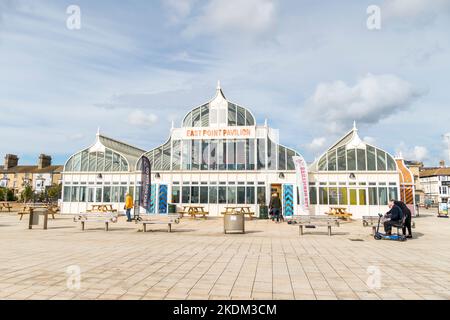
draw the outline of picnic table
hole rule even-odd
[[[330,207],[330,210],[324,214],[326,214],[329,216],[338,218],[346,220],[351,220],[352,214],[348,212],[346,207]]]
[[[233,213],[241,213],[250,217],[250,220],[252,220],[254,215],[255,215],[255,212],[252,212],[250,207],[248,206],[229,206],[225,207],[225,212],[221,212],[222,215]]]
[[[112,205],[108,204],[98,204],[96,205],[92,205],[90,210],[87,210],[88,214],[90,212],[117,212],[117,209],[114,209]]]
[[[205,211],[205,210],[204,206],[192,205],[185,205],[187,206],[183,206],[183,210],[179,212],[178,213],[182,218],[184,214],[187,214],[191,216],[191,218],[195,218],[197,215],[202,216],[205,220],[209,212]]]
[[[2,210],[5,209],[9,211],[7,212],[11,212],[12,207],[9,202],[1,202],[0,205],[0,211],[4,211]]]

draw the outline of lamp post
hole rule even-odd
[[[444,139],[446,139],[448,145],[449,159],[450,162],[450,133],[446,133],[448,134],[443,135]]]

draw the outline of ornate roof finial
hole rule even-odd
[[[99,136],[100,136],[100,127],[98,127],[96,135]]]
[[[217,85],[217,90],[221,90],[221,87],[220,80],[218,80]]]
[[[356,121],[354,121],[353,124],[353,130],[357,130],[355,131],[359,130],[357,128]]]

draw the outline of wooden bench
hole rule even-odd
[[[379,217],[377,216],[363,216],[362,219],[363,227],[371,227],[372,229],[372,235],[375,235]],[[383,226],[383,222],[381,220],[380,224],[380,228],[384,227]],[[415,228],[415,222],[412,222],[412,228]]]
[[[7,209],[9,213],[10,212],[11,212],[12,207],[9,203],[5,202],[7,203],[3,202],[5,203],[0,203],[0,211],[3,211],[3,209]]]
[[[92,213],[84,213],[74,216],[73,222],[80,222],[82,227],[82,231],[84,231],[86,222],[100,222],[105,223],[105,231],[109,231],[109,224],[112,223],[116,223],[118,220],[118,214],[114,212],[104,213],[102,212],[94,213],[90,212]]]
[[[330,236],[332,235],[331,230],[332,226],[339,227],[339,220],[336,218],[325,216],[318,216],[302,215],[294,216],[291,220],[291,224],[298,224],[299,228],[299,234],[302,235],[304,234],[304,228],[306,228],[327,227],[328,231],[328,235]]]
[[[167,221],[158,221],[146,220],[136,221],[137,224],[142,224],[143,226],[143,231],[144,233],[147,232],[147,225],[158,224],[167,224],[168,226],[168,233],[171,233],[172,231],[172,224],[179,224],[180,220],[178,219],[180,218],[179,215],[169,215]]]

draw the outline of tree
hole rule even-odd
[[[21,193],[21,199],[24,203],[27,202],[33,198],[34,194],[34,192],[31,186],[30,185],[26,185],[24,189]]]
[[[62,189],[62,185],[60,184],[54,184],[47,189],[47,193],[49,200],[53,201],[54,202],[61,198]]]

